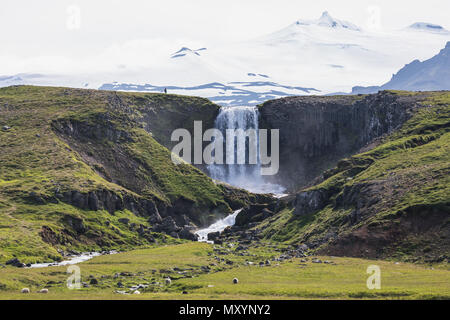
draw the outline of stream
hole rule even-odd
[[[213,241],[208,241],[207,237],[209,233],[218,232],[222,232],[226,227],[235,225],[236,216],[244,209],[240,209],[235,211],[231,214],[224,218],[219,220],[208,227],[194,232],[199,236],[198,241],[201,242],[213,243]],[[116,251],[110,251],[108,252],[90,252],[72,256],[68,260],[64,260],[60,262],[40,263],[33,264],[26,268],[42,268],[55,266],[59,266],[74,265],[83,262],[87,261],[97,256],[109,254],[116,254]],[[280,194],[279,197],[285,196],[284,194]]]
[[[222,232],[225,228],[229,226],[233,226],[235,223],[236,216],[243,210],[241,209],[234,211],[233,214],[229,215],[226,217],[214,223],[208,227],[203,229],[201,229],[195,232],[199,237],[198,241],[202,242],[213,243],[213,241],[209,241],[208,242],[207,237],[209,233],[218,232]]]
[[[40,263],[33,264],[26,268],[42,268],[55,266],[59,266],[74,265],[82,262],[87,261],[97,256],[99,256],[109,254],[115,254],[118,252],[114,251],[111,251],[107,252],[93,252],[83,253],[79,255],[75,255],[70,257],[68,260],[64,260],[60,262]]]

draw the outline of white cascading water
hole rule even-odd
[[[196,232],[195,232],[198,236],[198,241],[203,242],[209,242],[211,243],[213,241],[208,241],[208,235],[209,233],[218,232],[222,232],[225,228],[229,226],[233,226],[235,223],[236,216],[243,210],[241,209],[235,211],[230,215],[216,222],[208,227],[204,229],[201,229]]]
[[[248,164],[249,143],[252,141],[249,138],[247,143],[241,145],[236,143],[226,145],[224,149],[225,155],[225,163],[236,163],[237,156],[243,154],[247,155],[245,164],[212,164],[207,167],[212,178],[218,180],[223,181],[231,185],[248,190],[255,193],[266,193],[283,194],[284,188],[278,185],[265,182],[260,173],[261,165],[257,154],[257,164]],[[226,129],[243,129],[243,131],[237,133],[237,137],[245,135],[244,131],[251,129],[258,131],[259,127],[258,118],[258,111],[256,107],[222,107],[218,116],[215,122],[215,128],[221,131],[225,141],[226,139]],[[259,139],[255,139],[253,149],[259,151]]]
[[[244,164],[212,164],[207,167],[213,179],[223,181],[231,185],[248,190],[255,193],[272,193],[276,196],[281,197],[285,189],[278,185],[265,182],[260,172],[261,166],[258,153],[256,164],[249,164],[249,150],[259,151],[259,143],[258,139],[253,140],[249,139],[247,143],[241,144],[235,143],[226,145],[224,152],[225,158],[223,163],[236,163],[237,155],[246,155],[246,160]],[[222,107],[218,116],[215,122],[215,128],[220,130],[226,141],[226,129],[244,129],[236,133],[242,139],[247,129],[254,129],[257,133],[259,128],[258,117],[258,111],[256,107]],[[216,232],[221,232],[228,226],[234,226],[236,217],[242,209],[236,211],[232,214],[218,221],[206,228],[196,231],[199,241],[213,243],[207,239],[209,233]],[[257,144],[250,148],[249,144],[253,143]]]

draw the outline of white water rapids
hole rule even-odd
[[[115,254],[118,252],[114,251],[110,251],[106,253],[94,252],[84,253],[70,257],[70,259],[58,262],[44,263],[39,263],[33,264],[28,268],[42,268],[54,266],[59,266],[74,265],[82,262],[87,261],[97,256],[100,256],[106,254]]]
[[[209,233],[218,232],[222,232],[225,228],[229,226],[233,226],[235,223],[235,221],[237,214],[243,210],[241,209],[235,211],[230,215],[218,221],[206,228],[198,230],[198,231],[194,233],[197,234],[200,242],[207,242],[212,243],[212,241],[207,241],[207,237]]]

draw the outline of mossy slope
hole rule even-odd
[[[403,92],[391,92],[391,94],[416,98],[419,106],[413,107],[412,116],[399,130],[374,142],[361,153],[340,161],[336,167],[324,173],[320,183],[299,193],[291,207],[259,226],[267,239],[297,243],[305,243],[315,250],[328,254],[363,257],[393,257],[411,260],[443,261],[450,258],[450,92],[415,93]],[[317,202],[313,205],[307,203],[312,199]]]
[[[16,256],[24,262],[31,262],[61,258],[59,249],[90,250],[144,245],[166,238],[151,232],[151,225],[147,220],[149,215],[154,214],[180,216],[187,213],[189,220],[199,224],[206,223],[216,215],[223,215],[231,210],[224,199],[224,191],[198,169],[188,164],[174,165],[170,158],[170,151],[156,141],[168,143],[166,133],[183,125],[189,130],[196,119],[211,124],[219,108],[205,99],[159,94],[136,94],[47,87],[16,86],[0,89],[0,126],[6,126],[0,133],[0,262]]]

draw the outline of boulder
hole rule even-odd
[[[180,239],[185,239],[193,241],[198,241],[198,235],[194,234],[189,228],[185,227],[184,226],[178,234]]]
[[[119,221],[118,222],[122,223],[123,224],[128,225],[130,221],[130,219],[126,218],[121,218],[117,220]]]
[[[167,234],[172,234],[181,231],[181,228],[179,228],[174,220],[171,216],[170,216],[163,218],[161,224],[155,226],[154,230],[157,232],[164,232]]]

